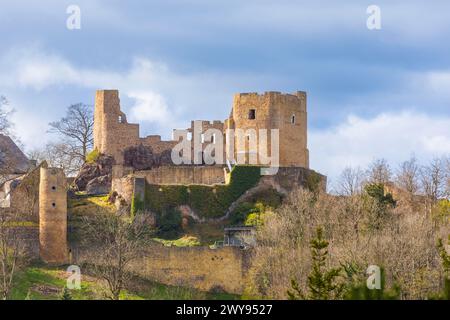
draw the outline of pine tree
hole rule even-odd
[[[355,281],[355,283],[348,286],[344,295],[344,300],[399,300],[401,291],[399,285],[394,285],[390,290],[386,289],[385,284],[385,274],[383,269],[381,269],[381,280],[380,278],[381,285],[381,289],[369,289],[366,283],[366,279],[359,281]]]
[[[327,269],[328,247],[330,243],[323,238],[323,229],[319,227],[316,231],[316,236],[310,243],[312,259],[312,269],[308,278],[308,294],[304,295],[298,285],[297,281],[294,279],[291,280],[291,286],[293,291],[288,290],[287,293],[290,300],[306,299],[315,300],[321,300],[338,299],[342,297],[344,286],[343,284],[338,282],[341,272],[341,268],[333,268]]]
[[[61,294],[61,300],[72,300],[72,296],[69,289],[66,287],[64,287]]]

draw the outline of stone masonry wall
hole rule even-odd
[[[67,263],[68,259],[67,234],[67,182],[63,170],[55,168],[40,168],[39,201],[39,231],[40,253],[41,259],[47,263],[56,264],[62,264]]]
[[[235,247],[225,247],[218,249],[211,249],[208,247],[174,247],[152,246],[142,257],[133,264],[133,268],[136,273],[140,275],[165,284],[179,286],[191,287],[206,291],[217,289],[236,294],[242,293],[244,285],[244,277],[248,268],[248,262],[249,252]]]
[[[156,243],[143,248],[137,259],[132,261],[130,265],[130,271],[135,274],[144,278],[164,284],[169,285],[187,287],[193,288],[204,291],[217,290],[237,294],[242,294],[244,287],[244,281],[248,270],[250,266],[251,250],[242,250],[236,247],[225,247],[214,249],[202,246],[194,247],[169,247]],[[88,250],[95,250],[94,247],[84,248],[72,245],[71,250],[72,264],[88,263],[92,256]]]
[[[175,185],[190,185],[194,184],[207,185],[220,184],[225,183],[225,174],[223,166],[163,166],[144,171],[138,171],[124,176],[116,175],[112,181],[112,191],[116,191],[120,195],[130,204],[134,190],[134,182],[135,178],[143,178],[150,184]]]
[[[100,90],[96,92],[94,118],[94,146],[100,153],[113,156],[117,164],[123,164],[123,152],[125,148],[142,144],[146,146],[151,146],[156,153],[160,153],[165,150],[171,149],[177,143],[174,141],[162,141],[160,136],[149,136],[145,138],[140,138],[139,133],[139,124],[128,123],[126,116],[120,109],[119,91],[115,90]]]
[[[221,166],[161,166],[163,167],[154,168],[150,170],[142,171],[136,171],[134,174],[135,177],[144,177],[149,184],[161,184],[165,185],[169,184],[182,185],[200,184],[206,185],[221,184],[225,182],[225,177],[224,168]]]

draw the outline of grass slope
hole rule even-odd
[[[35,265],[17,274],[11,299],[16,300],[60,300],[62,291],[66,284],[67,274],[65,269],[48,267],[43,265]],[[157,283],[137,277],[135,277],[131,283],[128,290],[123,291],[121,295],[121,299],[126,300],[206,300],[223,299],[227,300],[238,299],[238,296],[224,293],[211,293],[183,287],[169,286]],[[97,279],[89,276],[82,276],[81,290],[70,290],[70,294],[74,300],[98,300],[105,299],[104,288],[103,283]]]

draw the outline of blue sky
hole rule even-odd
[[[364,166],[375,158],[386,157],[394,166],[414,153],[422,162],[450,151],[450,1],[445,1],[331,1],[218,1],[127,1],[71,0],[12,1],[2,0],[0,7],[0,93],[6,95],[15,111],[16,131],[27,149],[40,146],[53,137],[46,133],[48,123],[61,117],[69,104],[81,102],[93,104],[95,89],[116,88],[120,90],[123,108],[131,120],[141,122],[141,134],[161,133],[168,138],[172,128],[186,127],[191,119],[223,119],[228,116],[233,94],[237,92],[272,91],[293,92],[300,89],[308,92],[309,142],[312,168],[334,177],[347,165]],[[81,8],[81,30],[66,29],[67,7],[74,4]],[[373,3],[381,8],[381,30],[368,30],[366,9]]]

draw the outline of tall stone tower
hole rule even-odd
[[[40,172],[39,199],[39,225],[40,257],[44,262],[52,264],[63,264],[68,262],[67,229],[67,198],[66,179],[62,169],[52,168],[45,168],[41,167]]]
[[[94,122],[94,146],[100,153],[113,156],[118,164],[122,163],[123,159],[122,151],[127,147],[138,143],[139,139],[139,125],[128,123],[125,115],[120,109],[120,102],[118,90],[97,90],[95,99]]]
[[[309,152],[307,146],[307,123],[306,100],[306,92],[299,91],[294,94],[282,94],[279,92],[267,92],[263,94],[251,93],[241,93],[234,96],[233,106],[230,117],[226,122],[226,128],[233,129],[244,129],[242,130],[254,129],[258,135],[259,129],[266,129],[270,132],[270,129],[279,129],[279,165],[282,167],[300,167],[309,168]],[[244,149],[239,151],[239,146],[235,142],[235,153],[248,152]],[[270,152],[270,133],[268,140],[269,145],[268,149]],[[249,151],[249,146],[244,147]]]

